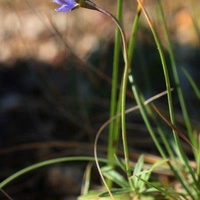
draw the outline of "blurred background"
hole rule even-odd
[[[105,16],[94,11],[83,9],[78,9],[68,13],[57,13],[53,10],[59,6],[51,1],[29,0],[1,0],[0,5],[0,156],[1,160],[0,171],[0,180],[4,179],[15,172],[25,167],[40,161],[63,156],[93,155],[93,142],[96,134],[101,125],[109,118],[109,111],[112,70],[112,63],[115,27],[112,21]],[[80,193],[81,183],[86,163],[66,163],[40,169],[20,178],[5,188],[5,192],[13,199],[35,199],[75,199]],[[176,1],[169,0],[166,2],[162,1],[178,65],[187,69],[198,85],[200,84],[199,77],[200,68],[199,29],[200,20],[199,15],[200,4],[198,0]],[[165,89],[161,65],[155,44],[150,31],[144,17],[142,16],[133,63],[134,73],[140,78],[136,81],[147,98]],[[128,118],[128,129],[130,133],[129,142],[132,149],[137,152],[145,151],[156,152],[143,124],[138,112]],[[181,81],[188,104],[194,117],[194,124],[198,124],[196,120],[199,113],[199,105],[189,83],[180,69]],[[144,4],[156,27],[167,57],[166,42],[163,33],[163,28],[159,18],[156,0],[149,0]],[[123,14],[123,23],[128,39],[131,34],[132,24],[136,10],[136,1],[125,0]],[[96,0],[93,1],[115,15],[116,11],[117,0],[106,1]],[[101,155],[106,155],[107,135],[105,131],[100,140],[100,147]],[[128,98],[128,107],[135,105],[132,98]],[[123,60],[121,55],[120,68],[123,73]],[[0,199],[8,199],[1,191]],[[145,83],[148,78],[151,86]],[[97,177],[92,182],[98,182]]]

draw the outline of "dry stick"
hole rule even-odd
[[[8,200],[13,200],[4,190],[0,189],[0,190],[3,194]]]
[[[154,104],[151,103],[150,105],[153,110],[159,115],[164,122],[176,132],[179,136],[191,146],[194,150],[199,151],[198,149],[194,147],[190,141],[182,132],[182,131],[175,126],[168,120],[163,116],[163,115]]]

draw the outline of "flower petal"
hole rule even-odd
[[[74,8],[76,8],[74,6],[64,5],[63,5],[59,8],[55,9],[55,11],[60,12],[65,12],[70,11]]]
[[[53,2],[54,2],[61,5],[73,5],[77,3],[73,0],[53,0]]]
[[[53,2],[54,2],[61,5],[61,7],[57,9],[54,9],[58,12],[65,12],[70,11],[75,8],[79,5],[75,0],[53,0]]]
[[[64,4],[59,0],[53,0],[52,2],[62,5]]]

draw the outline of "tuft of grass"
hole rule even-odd
[[[63,162],[82,161],[95,161],[103,184],[101,191],[90,191],[91,168],[90,164],[86,170],[85,179],[85,187],[83,190],[83,195],[78,198],[79,200],[86,199],[126,199],[173,199],[198,200],[200,197],[200,153],[199,134],[194,134],[188,109],[185,102],[183,91],[181,87],[179,74],[177,69],[176,58],[171,41],[162,4],[160,0],[156,1],[158,8],[158,16],[163,24],[164,36],[167,42],[167,49],[169,56],[170,64],[167,64],[161,40],[156,30],[154,23],[145,7],[145,1],[137,0],[137,10],[132,23],[132,33],[128,44],[122,22],[124,1],[118,0],[117,5],[117,18],[107,11],[94,4],[90,4],[98,11],[109,17],[115,24],[117,28],[116,31],[112,83],[112,87],[110,105],[110,119],[103,124],[97,133],[94,143],[94,157],[84,157],[82,156],[58,158],[37,163],[15,173],[0,183],[0,190],[17,178],[31,171],[36,170],[41,167]],[[131,66],[137,67],[133,60],[136,43],[140,25],[140,20],[142,13],[147,22],[157,48],[158,52],[157,56],[159,57],[165,83],[166,92],[163,93],[167,95],[167,115],[163,114],[161,110],[156,103],[151,102],[157,98],[153,97],[146,101],[144,95],[139,88],[135,80],[135,75]],[[128,143],[126,115],[138,109],[145,125],[162,159],[147,167],[145,161],[145,156],[141,153],[136,163],[132,164],[131,162]],[[167,187],[163,185],[153,174],[156,169],[160,169],[167,165],[178,185],[180,185],[178,189],[174,183]],[[109,126],[108,146],[106,159],[98,158],[98,139],[103,130],[107,126]],[[176,120],[176,114],[174,106],[173,92],[177,93],[179,104],[186,128],[187,133],[183,133],[178,126]],[[122,41],[124,60],[124,72],[121,78],[121,85],[119,93],[118,91],[119,65],[120,43],[120,36]],[[126,97],[128,84],[130,84],[132,94],[137,105],[126,111]],[[196,167],[191,166],[190,158],[184,150],[181,139],[185,140],[191,147]],[[195,82],[187,71],[183,68],[185,74],[193,88],[198,100],[200,99],[200,91]],[[122,136],[123,156],[118,156],[118,145]],[[172,78],[175,83],[172,90]],[[197,30],[198,30],[197,23],[194,23]],[[172,75],[168,72],[172,71]],[[155,97],[162,96],[162,94]]]

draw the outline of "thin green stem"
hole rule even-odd
[[[137,12],[133,22],[132,28],[132,32],[129,43],[128,48],[129,63],[130,65],[131,66],[132,61],[133,57],[134,47],[135,49],[136,39],[138,37],[136,37],[139,27],[139,21],[141,14],[141,8],[138,4],[137,11]],[[130,71],[131,71],[131,69],[130,67]]]
[[[122,80],[122,85],[121,90],[122,94],[121,99],[121,117],[122,135],[123,147],[125,160],[126,172],[128,179],[130,182],[131,187],[133,188],[132,181],[130,180],[131,174],[129,159],[129,155],[128,148],[126,130],[126,119],[125,114],[126,96],[127,84],[129,72],[129,63],[127,45],[126,36],[124,31],[120,23],[112,14],[105,10],[101,8],[94,4],[93,3],[93,7],[98,11],[104,14],[110,18],[116,25],[118,27],[121,34],[122,41],[123,45],[123,53],[124,57],[125,67]]]
[[[120,40],[121,38],[120,31],[117,26],[116,30],[115,39],[114,53],[113,64],[112,84],[111,96],[110,109],[110,118],[111,118],[117,114],[116,112],[120,112],[121,109],[117,109],[116,111],[117,105],[117,100],[118,82],[118,78],[120,50]],[[119,137],[120,127],[119,128],[120,121],[118,120],[110,123],[109,128],[108,150],[108,160],[112,161],[114,160],[114,156],[117,152],[118,146]],[[123,2],[122,0],[118,0],[117,13],[117,17],[118,21],[121,21],[122,15],[122,8]]]

